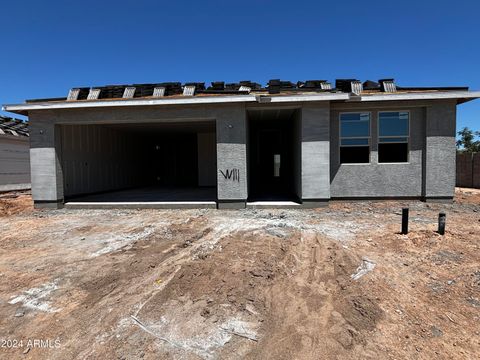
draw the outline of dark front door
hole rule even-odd
[[[290,121],[263,121],[250,122],[250,150],[249,154],[250,174],[250,196],[251,200],[288,200],[293,198],[293,191],[292,140],[293,136]]]

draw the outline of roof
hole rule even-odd
[[[70,90],[67,97],[56,98],[27,100],[25,104],[4,105],[4,110],[26,115],[33,110],[76,108],[89,108],[119,106],[171,105],[246,102],[261,102],[336,101],[372,101],[407,100],[456,99],[458,104],[480,97],[480,92],[469,91],[468,87],[401,87],[395,84],[394,79],[382,79],[377,82],[368,80],[363,83],[356,79],[336,79],[334,88],[327,80],[311,80],[294,82],[272,79],[264,86],[252,81],[241,81],[237,83],[213,82],[207,88],[204,83],[188,83],[172,82],[125,85],[113,85],[93,87],[77,87]]]
[[[21,136],[28,137],[29,135],[28,122],[24,122],[24,121],[8,117],[0,116],[0,135],[6,135]]]

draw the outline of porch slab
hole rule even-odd
[[[251,202],[247,202],[246,208],[255,208],[259,209],[264,208],[302,208],[302,204],[292,201],[255,201]]]

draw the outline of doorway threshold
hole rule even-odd
[[[246,207],[249,208],[301,208],[303,204],[293,201],[249,201],[251,202],[247,202]]]

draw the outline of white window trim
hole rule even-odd
[[[371,154],[372,140],[371,142],[372,134],[372,111],[349,111],[347,112],[339,112],[338,119],[338,135],[339,140],[338,153],[338,161],[341,166],[346,166],[355,165],[353,166],[362,165],[367,165],[371,164]],[[341,116],[344,114],[369,114],[369,136],[355,137],[341,137]],[[341,147],[360,147],[369,147],[369,157],[368,162],[360,163],[341,163]],[[342,145],[341,143],[343,138],[348,139],[363,139],[368,138],[368,145]]]
[[[411,110],[385,110],[381,111],[377,111],[377,165],[401,165],[410,164],[410,144],[411,136],[410,138],[411,130]],[[380,136],[380,114],[389,112],[404,112],[408,113],[408,136]],[[401,144],[407,143],[407,162],[379,162],[379,149],[378,144]],[[380,142],[380,138],[398,138],[401,137],[406,137],[408,142]]]

